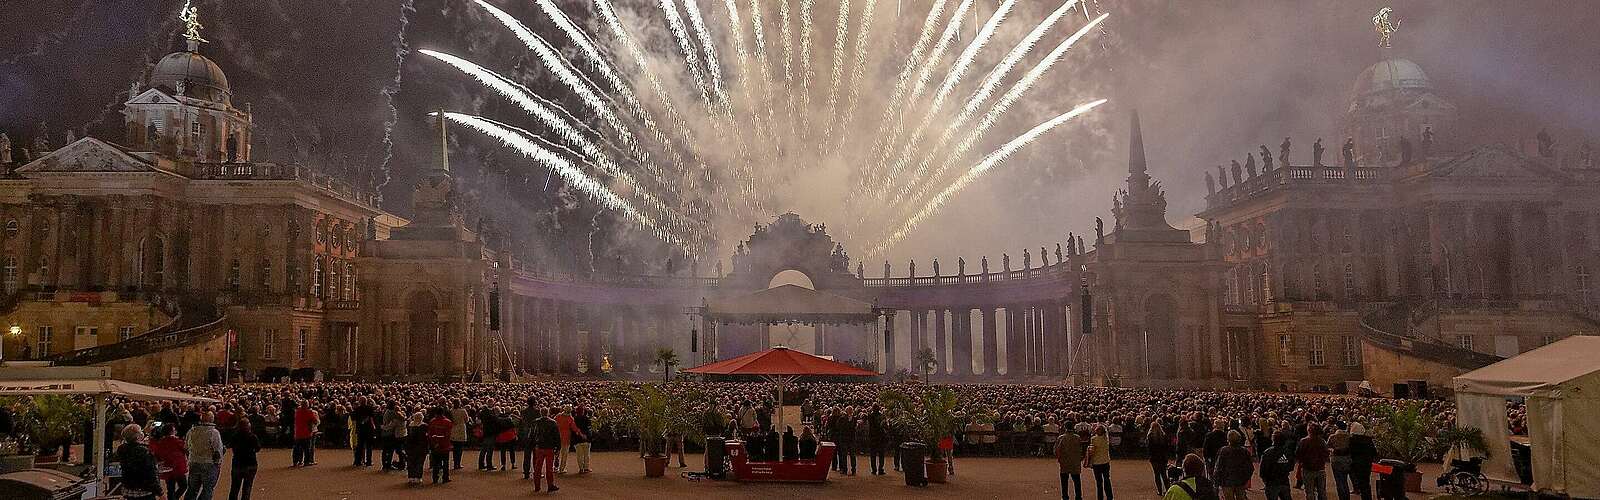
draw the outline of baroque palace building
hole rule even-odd
[[[1065,243],[947,266],[890,266],[872,278],[826,230],[790,212],[754,229],[713,276],[567,276],[530,264],[465,223],[446,155],[413,189],[411,220],[389,213],[370,195],[303,166],[252,160],[250,112],[235,108],[225,74],[193,44],[162,59],[125,104],[126,135],[120,144],[86,136],[53,151],[38,140],[28,152],[0,134],[0,221],[1,333],[5,358],[106,365],[122,378],[158,383],[297,378],[440,380],[525,376],[651,377],[658,349],[672,349],[692,365],[784,343],[894,373],[907,370],[941,380],[1332,390],[1367,380],[1375,391],[1401,395],[1568,335],[1596,333],[1592,271],[1600,232],[1600,174],[1586,150],[1564,155],[1546,135],[1526,146],[1456,144],[1456,111],[1414,62],[1388,56],[1362,73],[1353,90],[1339,153],[1284,143],[1277,147],[1208,176],[1202,233],[1172,227],[1162,184],[1150,177],[1137,113],[1131,117],[1126,184],[1115,194],[1110,227],[1096,218],[1092,236],[1066,235]]]

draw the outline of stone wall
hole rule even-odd
[[[1392,394],[1394,384],[1417,380],[1422,380],[1428,383],[1431,396],[1437,396],[1450,389],[1452,378],[1462,374],[1469,370],[1426,360],[1385,349],[1367,342],[1363,341],[1364,372],[1365,380],[1369,381],[1373,389],[1381,394]]]
[[[219,335],[215,338],[197,344],[170,349],[150,354],[132,357],[94,365],[110,368],[112,378],[150,385],[177,385],[206,383],[210,367],[223,367],[227,336]]]
[[[16,308],[0,317],[0,328],[20,327],[21,335],[6,337],[5,351],[9,357],[18,358],[25,352],[32,358],[84,348],[113,344],[122,340],[119,332],[126,327],[132,336],[140,335],[168,322],[172,319],[146,301],[118,301],[116,292],[63,293],[50,300],[26,300],[19,302]],[[74,344],[77,327],[95,328],[97,333],[90,344],[79,346]],[[48,353],[40,353],[41,326],[50,327],[51,340]]]

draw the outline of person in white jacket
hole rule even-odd
[[[214,414],[208,410],[200,414],[200,422],[189,430],[184,439],[190,450],[190,465],[188,480],[190,487],[185,496],[185,500],[211,500],[219,475],[222,458],[226,449],[223,443],[221,436],[214,423]]]

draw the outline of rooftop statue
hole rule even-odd
[[[1262,158],[1263,168],[1263,172],[1270,172],[1274,166],[1272,154],[1265,144],[1259,147],[1260,154]]]
[[[1285,137],[1283,141],[1280,145],[1280,149],[1278,157],[1279,161],[1286,167],[1290,165],[1291,140],[1290,137]]]
[[[1323,166],[1322,160],[1322,156],[1325,150],[1321,143],[1322,140],[1319,136],[1313,144],[1313,166],[1318,167]]]

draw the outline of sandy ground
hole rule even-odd
[[[911,498],[1020,499],[1060,498],[1059,477],[1054,460],[1041,458],[958,458],[951,482],[921,488],[905,486],[902,476],[890,469],[885,477],[866,474],[864,457],[859,463],[861,476],[833,476],[826,484],[745,484],[733,482],[693,481],[678,476],[681,471],[703,469],[703,458],[699,455],[688,456],[689,469],[668,468],[666,478],[644,479],[643,466],[636,454],[623,452],[595,453],[592,474],[558,476],[559,493],[533,492],[531,481],[522,480],[520,471],[476,472],[476,451],[469,450],[462,460],[467,469],[453,471],[451,484],[407,486],[403,472],[382,472],[377,468],[352,468],[349,450],[318,450],[319,465],[308,468],[291,468],[289,450],[275,449],[263,451],[253,494],[256,499],[451,499],[561,497],[577,498],[768,499],[842,499]],[[1118,499],[1157,499],[1149,466],[1143,460],[1120,460],[1113,464],[1113,486]],[[229,471],[224,467],[215,498],[226,498]],[[1091,477],[1086,470],[1083,477],[1085,498],[1093,499],[1095,491]],[[1265,498],[1257,491],[1249,493],[1251,498]]]

